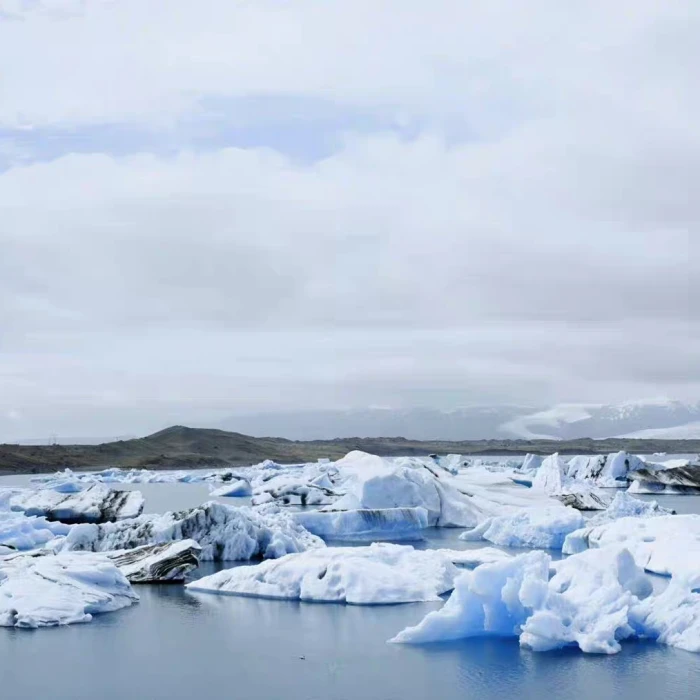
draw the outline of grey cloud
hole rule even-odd
[[[503,402],[604,401],[664,393],[692,398],[700,387],[696,358],[700,352],[699,205],[690,187],[700,178],[700,133],[695,77],[698,12],[688,4],[686,17],[661,2],[593,3],[577,8],[540,1],[526,11],[514,3],[410,5],[359,3],[236,6],[211,0],[192,17],[191,2],[156,24],[160,32],[125,56],[112,19],[135,25],[153,8],[125,1],[74,14],[57,24],[39,11],[0,29],[0,52],[55,45],[56,65],[46,66],[37,54],[13,62],[0,109],[0,122],[13,128],[27,120],[45,133],[71,133],[64,150],[88,128],[90,145],[42,163],[16,159],[0,176],[0,415],[0,436],[51,429],[124,433],[160,427],[167,422],[208,422],[234,409],[256,411],[305,407]],[[221,105],[257,103],[230,118],[231,129],[318,119],[310,108],[279,114],[281,104],[319,105],[347,130],[330,154],[300,159],[270,147],[171,149],[138,137],[139,154],[109,143],[111,133],[145,133],[183,123],[225,131]],[[293,26],[304,29],[309,42],[292,44]],[[237,21],[233,37],[213,30]],[[96,65],[77,59],[91,50]],[[358,47],[353,27],[366,29]]]

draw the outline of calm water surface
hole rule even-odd
[[[648,700],[697,700],[700,696],[700,656],[644,642],[625,643],[621,654],[610,657],[589,656],[573,650],[539,654],[520,649],[515,639],[477,639],[416,647],[386,644],[386,640],[407,625],[414,624],[440,603],[369,607],[325,605],[188,593],[179,585],[139,586],[140,603],[120,612],[99,616],[90,624],[33,631],[0,628],[0,697],[4,700],[32,698],[128,700],[185,700],[228,697],[240,700],[354,700],[493,699]],[[207,499],[208,487],[200,485],[148,484],[137,486],[147,498],[146,510],[153,512],[192,506]],[[681,512],[700,512],[700,497],[655,497],[658,501]],[[434,530],[425,546],[451,547],[472,545],[457,541],[458,530]],[[207,563],[197,575],[211,573],[217,566]]]

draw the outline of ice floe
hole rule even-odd
[[[114,564],[103,556],[83,553],[63,553],[56,555],[45,553],[15,554],[0,558],[0,626],[27,628],[33,628],[89,622],[94,614],[116,611],[139,600],[125,576]]]
[[[466,554],[449,550],[416,550],[412,547],[385,543],[375,543],[367,547],[347,548],[329,548],[290,555],[250,567],[240,567],[219,572],[188,584],[188,590],[213,593],[297,600],[313,602],[360,604],[391,604],[439,600],[440,595],[452,589],[460,570],[453,561],[472,565],[508,556],[490,549],[480,558],[478,549]]]

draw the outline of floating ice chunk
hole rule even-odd
[[[659,595],[647,598],[632,610],[631,619],[633,625],[640,635],[653,639],[660,643],[700,654],[700,594],[691,590],[691,585],[685,581],[672,579],[667,588]]]
[[[394,462],[384,458],[355,450],[335,463],[345,494],[333,504],[333,510],[379,510],[395,508],[423,508],[427,511],[429,524],[446,527],[473,527],[482,519],[479,509],[471,500],[452,485],[449,472],[443,470],[431,460],[432,466],[416,458],[403,458]]]
[[[531,552],[503,562],[481,566],[472,571],[463,572],[455,581],[455,589],[441,610],[429,613],[417,626],[406,628],[393,638],[391,642],[416,643],[443,641],[476,636],[518,636],[534,602],[545,597],[551,557],[541,552]],[[532,602],[522,600],[523,597],[533,598]]]
[[[521,467],[521,471],[527,473],[531,472],[534,473],[541,467],[543,460],[542,456],[528,453],[525,457],[523,463]]]
[[[497,545],[513,547],[525,547],[537,549],[561,549],[567,535],[584,526],[585,522],[580,512],[569,507],[553,507],[544,509],[530,509],[513,514],[489,518],[476,528],[461,534],[460,539],[470,541],[487,540]]]
[[[330,487],[323,485],[324,481],[330,481],[325,474],[320,477],[316,474],[315,470],[310,473],[305,470],[300,472],[294,471],[290,473],[284,472],[277,474],[261,483],[256,484],[254,491],[253,506],[273,501],[280,505],[327,505],[332,503],[338,498],[338,494]],[[315,469],[318,465],[312,465]]]
[[[410,508],[362,509],[343,511],[304,511],[291,514],[294,520],[312,533],[328,540],[347,541],[406,540],[423,540],[423,531],[428,525],[428,513],[423,507]]]
[[[634,498],[628,494],[628,492],[621,491],[616,493],[614,498],[607,508],[607,509],[597,514],[588,520],[586,524],[588,527],[601,524],[625,517],[635,517],[642,518],[673,514],[673,511],[662,507],[655,501],[644,501]]]
[[[443,549],[433,550],[443,553],[453,563],[458,566],[469,569],[473,569],[484,564],[490,564],[511,559],[512,555],[498,549],[491,547],[482,547],[477,549],[459,550]]]
[[[455,589],[442,609],[429,613],[417,626],[404,629],[391,642],[420,643],[489,635],[519,637],[521,645],[539,652],[573,645],[588,653],[615,653],[620,650],[619,641],[635,634],[628,620],[629,609],[651,593],[651,586],[637,567],[630,553],[620,547],[594,553],[586,553],[554,564],[554,577],[549,581],[551,558],[542,552],[531,552],[503,562],[481,566],[471,572],[466,572],[455,580]]]
[[[654,468],[662,465],[647,465],[647,467],[630,472],[629,477],[634,480],[629,489],[630,492],[643,493],[700,493],[700,465],[688,463],[682,466],[674,466],[663,468]]]
[[[64,540],[56,545],[58,549],[69,550],[104,551],[130,549],[147,544],[157,544],[192,538],[202,547],[201,560],[230,561],[258,558],[276,558],[286,554],[325,546],[323,541],[292,520],[287,514],[257,512],[251,508],[238,508],[213,502],[208,502],[199,507],[188,510],[157,515],[143,515],[134,519],[112,523],[75,525]]]
[[[30,628],[70,624],[90,621],[95,613],[111,612],[130,605],[138,599],[124,575],[115,565],[103,556],[83,553],[43,554],[32,553],[6,556],[0,560],[0,626]]]
[[[532,484],[532,490],[543,492],[555,497],[565,505],[581,510],[597,510],[604,509],[608,503],[596,492],[591,485],[573,478],[567,475],[569,467],[558,454],[553,454],[545,459],[535,475]]]
[[[389,604],[439,600],[440,595],[450,590],[459,571],[443,551],[429,550],[416,550],[409,546],[378,543],[367,547],[349,548],[330,548],[289,555],[278,560],[265,562],[252,567],[240,567],[222,571],[188,584],[187,588],[192,591],[321,602],[360,604]]]
[[[199,564],[199,556],[201,549],[198,543],[190,539],[154,545],[146,545],[129,550],[105,552],[105,554],[122,572],[131,583],[142,583],[168,581],[182,581],[188,573],[196,568]]]
[[[650,572],[679,578],[689,582],[692,586],[700,585],[700,515],[660,515],[655,517],[624,517],[610,522],[583,528],[572,533],[566,537],[562,550],[566,554],[581,552],[589,548],[600,548],[609,545],[623,545],[631,551],[638,565]]]
[[[30,550],[41,546],[59,536],[67,535],[71,526],[58,522],[50,522],[43,517],[29,517],[18,513],[0,512],[0,544],[11,550]]]
[[[533,479],[532,488],[550,494],[561,494],[564,490],[564,482],[566,475],[567,465],[561,458],[558,453],[556,453],[547,457],[542,463]]]
[[[540,601],[541,589],[533,596],[523,595],[533,606],[533,614],[523,623],[520,644],[536,651],[545,651],[575,644],[584,652],[612,654],[620,651],[620,641],[634,635],[628,619],[629,609],[652,592],[651,584],[634,562],[632,555],[625,548],[613,547],[593,553],[588,552],[554,563],[555,574],[546,586],[546,595]]]
[[[23,490],[12,497],[10,502],[12,511],[22,512],[26,515],[44,516],[48,520],[68,523],[91,522],[105,522],[133,518],[143,511],[144,499],[139,491],[115,491],[103,485],[96,484],[76,493],[63,493],[51,489]]]
[[[248,497],[252,495],[252,488],[250,482],[244,478],[234,479],[227,482],[222,486],[211,491],[210,495],[213,497]]]

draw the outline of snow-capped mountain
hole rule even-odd
[[[550,439],[561,440],[583,438],[634,437],[664,439],[700,439],[700,403],[688,403],[663,399],[655,399],[615,404],[561,404],[550,407],[528,407],[509,405],[470,407],[449,411],[421,408],[399,410],[385,409],[310,411],[232,416],[216,427],[256,436],[275,436],[301,440],[355,437],[404,437],[418,439],[468,440],[473,439]]]

